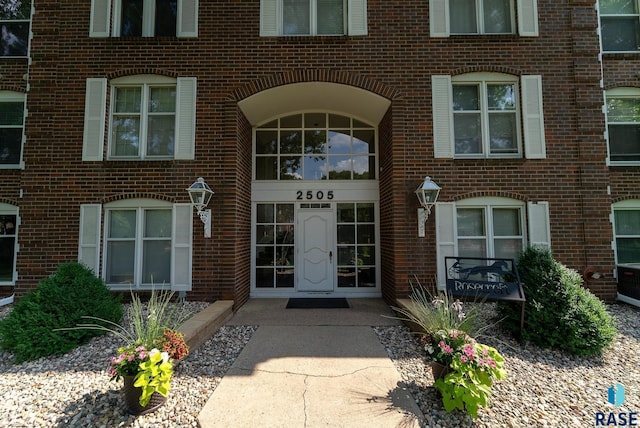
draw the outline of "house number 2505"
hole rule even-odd
[[[332,200],[334,197],[334,190],[324,191],[320,190],[316,191],[307,190],[307,191],[298,190],[296,193],[296,199],[299,200],[325,200],[323,199]]]

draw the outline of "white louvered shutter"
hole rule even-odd
[[[432,78],[432,95],[433,125],[434,157],[439,158],[453,158],[453,146],[452,142],[453,132],[453,128],[451,82],[451,77],[447,75],[434,75]]]
[[[84,204],[80,206],[80,233],[79,238],[78,261],[92,270],[99,277],[99,267],[101,214],[101,204]]]
[[[354,36],[363,35],[367,35],[368,31],[367,26],[367,0],[349,0],[348,5],[348,35]]]
[[[190,160],[194,159],[195,153],[195,131],[196,109],[196,78],[177,78],[176,116],[175,158],[176,159],[183,159]]]
[[[436,203],[435,208],[435,213],[437,249],[436,255],[437,259],[437,280],[438,288],[442,290],[446,289],[446,274],[445,257],[453,257],[457,255],[457,250],[455,210],[455,203]]]
[[[85,111],[82,159],[84,161],[103,161],[103,156],[104,138],[105,134],[106,108],[107,78],[88,78],[86,82]]]
[[[110,14],[111,8],[111,0],[91,0],[91,8],[89,36],[92,37],[109,37]]]
[[[172,263],[171,269],[172,275],[171,282],[173,291],[191,291],[192,263],[192,235],[193,213],[191,204],[175,204],[173,210],[173,240]]]
[[[278,25],[279,20],[278,5],[278,0],[261,0],[260,5],[260,36],[279,36]]]
[[[449,37],[450,33],[449,15],[449,8],[448,6],[449,0],[429,0],[429,17],[430,37]]]
[[[178,0],[177,30],[177,37],[198,37],[198,0]]]
[[[525,37],[538,37],[538,23],[537,0],[518,0],[517,5],[518,25],[519,35]]]
[[[545,201],[541,201],[537,203],[528,203],[529,233],[529,245],[539,248],[551,250],[550,226],[549,211],[549,204]]]
[[[546,150],[544,126],[543,106],[542,97],[542,83],[540,75],[526,75],[521,77],[522,96],[523,122],[525,153],[526,158],[541,159],[546,157]]]

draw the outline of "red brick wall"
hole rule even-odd
[[[435,270],[435,216],[428,218],[426,238],[417,238],[416,200],[413,191],[427,174],[442,187],[441,201],[454,201],[470,195],[517,195],[522,201],[550,201],[553,254],[562,262],[581,271],[588,265],[609,273],[613,269],[612,232],[608,217],[611,199],[607,192],[610,170],[603,164],[606,153],[596,27],[597,23],[592,1],[538,1],[540,37],[498,36],[456,36],[442,39],[429,38],[428,1],[409,0],[397,6],[382,0],[368,0],[368,37],[259,37],[259,2],[253,0],[200,2],[199,37],[192,39],[158,38],[88,38],[90,2],[83,0],[39,0],[34,20],[27,145],[25,149],[26,170],[20,172],[0,170],[0,197],[16,201],[18,181],[25,194],[19,203],[24,222],[20,236],[21,251],[18,262],[20,291],[31,288],[62,261],[77,259],[79,205],[130,192],[149,192],[180,203],[188,200],[184,189],[201,175],[216,192],[209,206],[213,212],[212,239],[203,239],[200,221],[194,216],[193,296],[204,299],[235,298],[243,303],[248,295],[250,256],[250,217],[251,137],[249,125],[237,110],[237,101],[266,88],[293,82],[320,80],[348,84],[375,92],[393,101],[380,127],[381,246],[383,294],[388,301],[408,292],[408,279],[415,274],[422,282],[431,283]],[[150,69],[166,75],[198,77],[195,161],[81,162],[85,82],[86,78],[122,76]],[[547,159],[489,160],[433,159],[431,74],[459,74],[470,71],[499,71],[516,75],[541,74],[543,81]],[[620,171],[615,181],[632,193],[639,178],[634,172]],[[613,298],[613,279],[607,278],[592,286],[602,297]],[[14,86],[19,72],[11,71]],[[5,60],[0,59],[5,75]]]

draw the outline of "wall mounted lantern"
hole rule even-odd
[[[418,208],[418,237],[425,237],[425,224],[433,206],[435,205],[441,188],[427,176],[425,179],[415,191],[415,193],[419,201],[421,208]]]
[[[211,237],[211,209],[205,210],[214,193],[201,176],[193,184],[186,189],[188,193],[192,204],[196,209],[199,216],[204,225],[204,237],[207,238]]]

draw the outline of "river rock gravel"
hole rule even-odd
[[[415,336],[405,326],[382,326],[373,328],[424,414],[425,427],[594,427],[596,412],[640,412],[640,309],[624,304],[607,306],[610,313],[617,318],[619,332],[613,346],[598,357],[584,358],[530,345],[522,346],[498,328],[491,331],[491,338],[482,341],[497,348],[506,359],[507,378],[495,384],[489,407],[481,409],[475,421],[461,412],[446,413],[435,390],[429,364]],[[224,326],[176,367],[170,395],[166,404],[153,413],[136,417],[128,415],[124,409],[120,382],[109,381],[107,361],[122,342],[112,335],[99,337],[63,356],[47,358],[21,364],[13,364],[9,353],[0,351],[0,427],[197,427],[197,415],[224,375],[258,327],[252,326]],[[617,408],[607,402],[607,389],[618,382],[626,388],[626,402]],[[207,306],[206,302],[191,302],[191,311],[197,311]],[[490,317],[495,306],[485,303],[483,313]],[[9,306],[0,308],[0,319],[10,311]]]

